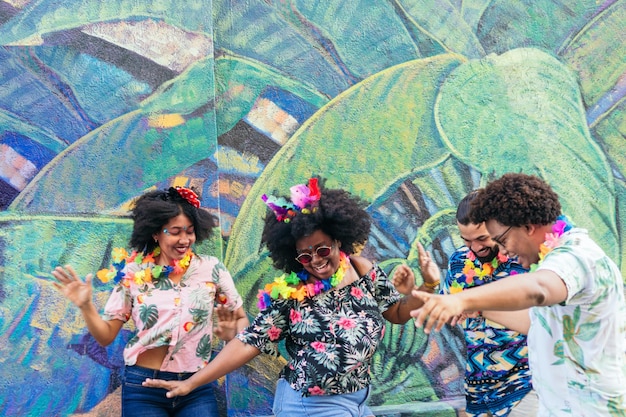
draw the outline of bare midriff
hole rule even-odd
[[[155,348],[149,349],[139,355],[136,362],[136,365],[145,368],[158,370],[160,369],[165,358],[167,356],[168,346],[161,346]]]

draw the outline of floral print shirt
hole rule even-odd
[[[479,316],[475,318],[469,318],[462,323],[467,349],[465,380],[466,404],[466,412],[469,417],[498,416],[506,416],[532,388],[528,357],[527,337],[508,328]],[[481,279],[470,278],[464,273],[470,254],[469,248],[464,245],[455,251],[449,260],[447,276],[441,285],[441,293],[445,294],[459,292],[463,289],[486,284],[511,275],[527,272],[520,264],[510,259],[505,262],[499,262],[491,274],[486,275]],[[480,270],[484,267],[479,260],[472,256],[474,268]]]
[[[623,278],[618,267],[588,235],[587,230],[575,228],[561,236],[557,247],[547,254],[537,270],[550,270],[557,274],[565,283],[568,293],[566,301],[561,304],[531,308],[531,324],[528,338],[530,363],[540,403],[539,416],[626,416],[626,309]]]
[[[124,270],[126,274],[112,292],[106,304],[103,315],[104,320],[119,320],[126,322],[132,317],[136,332],[124,349],[125,365],[134,365],[139,355],[149,349],[164,346],[170,346],[160,370],[172,372],[194,372],[204,367],[210,359],[213,328],[213,311],[217,294],[222,294],[227,297],[226,306],[231,312],[242,306],[242,300],[235,287],[232,277],[226,268],[217,258],[194,255],[187,270],[177,285],[166,278],[138,284],[127,274],[136,272],[147,266],[154,267],[152,263],[140,265],[133,263],[128,264]]]
[[[303,300],[283,299],[273,300],[271,305],[259,313],[251,325],[237,336],[242,342],[249,344],[266,353],[277,354],[276,343],[284,339],[290,359],[280,374],[294,390],[301,391],[303,396],[320,395],[333,395],[355,392],[370,385],[369,367],[372,357],[385,332],[385,321],[381,313],[400,300],[400,296],[381,268],[374,264],[372,269],[354,282],[342,288],[331,290]]]

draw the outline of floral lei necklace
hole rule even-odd
[[[540,246],[539,257],[539,261],[530,266],[530,272],[535,271],[544,259],[546,255],[559,245],[561,236],[566,232],[570,230],[574,227],[570,220],[564,215],[560,215],[552,227],[552,233],[546,233],[544,242]]]
[[[481,285],[489,281],[494,272],[501,263],[505,263],[510,259],[505,255],[499,252],[494,259],[489,262],[481,264],[474,253],[474,252],[468,249],[468,255],[464,262],[464,267],[462,271],[463,275],[462,275],[453,281],[450,287],[450,293],[457,293],[463,291],[464,288]]]
[[[344,252],[340,252],[340,262],[339,267],[335,273],[329,278],[321,280],[316,280],[315,283],[306,283],[310,276],[304,269],[297,273],[284,274],[278,277],[271,283],[267,284],[263,290],[259,290],[257,297],[259,310],[263,310],[271,305],[272,299],[292,299],[302,301],[307,297],[312,297],[336,287],[343,279],[350,265],[349,257]]]
[[[191,260],[194,255],[192,251],[188,250],[182,259],[173,261],[168,266],[155,265],[155,260],[160,254],[161,250],[158,246],[153,252],[146,254],[134,251],[129,255],[127,251],[123,248],[114,248],[112,251],[112,265],[107,269],[103,269],[97,272],[96,276],[104,283],[108,282],[112,279],[116,284],[123,280],[133,280],[137,285],[141,285],[162,279],[167,278],[171,275],[179,275],[184,274],[189,266]],[[134,262],[143,268],[135,273],[129,272],[125,274],[123,270],[126,265]]]

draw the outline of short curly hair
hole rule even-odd
[[[217,218],[205,209],[195,207],[182,197],[173,186],[167,190],[158,190],[146,192],[135,200],[131,209],[131,217],[133,221],[133,229],[129,243],[131,248],[148,253],[153,251],[159,244],[153,240],[153,235],[158,232],[173,218],[184,213],[191,221],[194,227],[197,243],[201,242],[210,236],[214,228],[218,225]]]
[[[558,196],[544,180],[536,176],[519,173],[508,173],[490,183],[484,188],[478,191],[478,195],[472,202],[470,216],[472,223],[479,224],[492,219],[503,225],[517,227],[531,224],[544,225],[553,223],[561,213],[561,206]]]
[[[297,255],[296,242],[303,237],[311,235],[315,230],[320,230],[335,240],[341,242],[341,250],[349,255],[354,253],[356,248],[364,244],[369,236],[371,225],[371,219],[365,208],[369,205],[366,201],[341,189],[324,189],[320,180],[321,194],[317,210],[309,214],[298,213],[288,222],[278,221],[273,211],[269,210],[264,220],[264,228],[262,234],[261,243],[266,246],[273,263],[274,267],[287,273],[300,271],[304,267],[294,259]]]

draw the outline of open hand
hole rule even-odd
[[[217,317],[217,322],[213,330],[215,335],[221,339],[227,342],[236,336],[237,332],[237,322],[238,324],[237,316],[235,311],[231,311],[223,305],[219,305],[214,309],[214,313]]]
[[[187,380],[181,381],[169,381],[158,379],[153,379],[147,378],[141,385],[145,387],[160,388],[167,389],[166,398],[173,398],[179,396],[184,396],[190,393],[193,389]]]
[[[426,251],[422,244],[418,241],[416,244],[418,251],[418,263],[424,282],[428,284],[433,285],[440,281],[440,272],[439,268],[436,263],[432,259],[430,253]]]
[[[81,308],[89,304],[92,300],[92,295],[93,291],[92,286],[92,274],[88,274],[84,282],[69,264],[64,267],[58,267],[53,270],[52,274],[58,282],[53,282],[53,285],[67,298],[78,307]]]
[[[446,323],[449,323],[464,312],[462,304],[454,295],[438,295],[420,291],[413,291],[413,296],[423,301],[424,305],[420,308],[411,311],[411,316],[415,318],[415,327],[423,327],[425,333],[429,334],[434,327],[434,331],[440,331]]]

